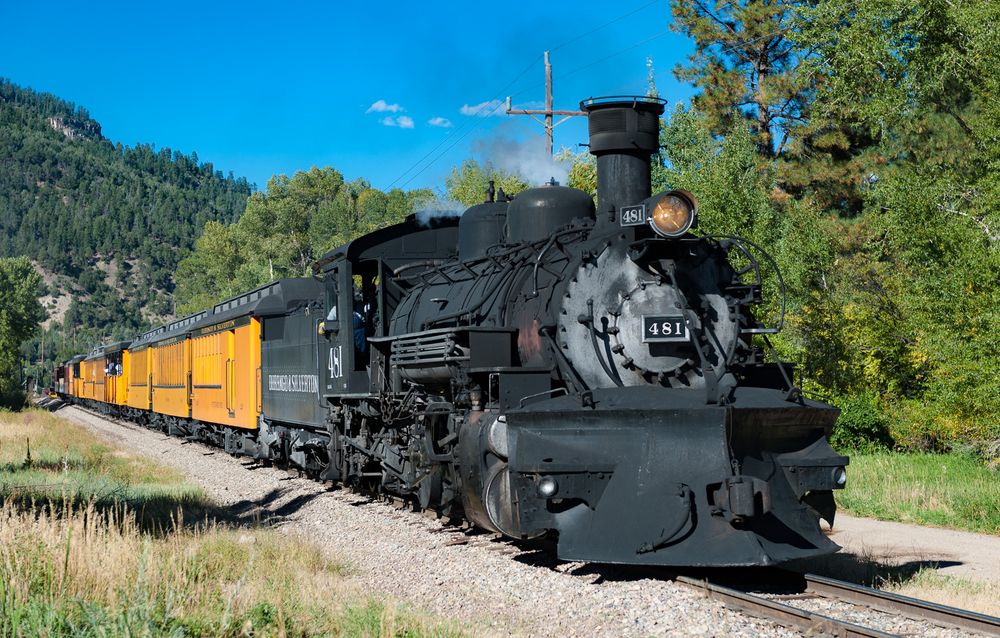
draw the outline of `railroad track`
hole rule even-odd
[[[947,606],[812,574],[803,575],[805,582],[805,592],[795,598],[826,598],[869,608],[881,612],[988,636],[1000,636],[1000,618]],[[884,638],[899,635],[791,605],[786,602],[742,591],[705,580],[679,575],[677,581],[703,590],[729,607],[762,618],[812,633],[819,633],[847,638],[851,637]]]

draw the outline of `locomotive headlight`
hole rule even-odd
[[[837,488],[844,488],[846,484],[847,480],[847,476],[845,468],[841,467],[837,467],[833,473],[834,483]]]
[[[695,198],[685,191],[671,191],[662,196],[656,204],[649,219],[650,225],[656,233],[664,237],[679,237],[688,231],[694,223],[696,214]]]
[[[556,494],[558,490],[558,485],[556,481],[553,477],[543,477],[537,484],[537,493],[544,498],[550,498]]]

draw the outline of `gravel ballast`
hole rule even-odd
[[[275,468],[246,467],[248,460],[233,458],[214,448],[190,443],[128,423],[108,420],[72,406],[57,413],[124,447],[135,450],[184,473],[222,507],[246,520],[258,520],[316,543],[349,567],[350,577],[374,597],[387,596],[456,623],[467,633],[478,635],[575,636],[793,636],[798,634],[781,626],[730,611],[721,604],[688,586],[626,569],[557,562],[549,552],[517,545],[483,534],[470,534],[433,518],[416,514],[392,503],[373,502],[354,492],[338,490]]]

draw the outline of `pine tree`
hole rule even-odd
[[[706,116],[713,134],[724,137],[741,118],[750,130],[762,161],[778,161],[777,197],[812,197],[821,208],[833,208],[850,215],[860,210],[859,188],[874,159],[868,151],[876,141],[869,129],[850,124],[836,112],[827,111],[822,118],[811,118],[812,101],[824,78],[811,63],[816,52],[798,42],[802,15],[812,3],[781,0],[743,0],[737,3],[719,0],[672,0],[673,29],[694,39],[695,49],[687,64],[678,65],[674,73],[680,80],[691,82],[702,91],[692,101],[697,110]]]

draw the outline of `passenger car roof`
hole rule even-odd
[[[299,308],[307,306],[314,302],[322,303],[323,293],[323,286],[318,280],[311,278],[290,278],[275,281],[250,291],[231,298],[217,304],[210,310],[205,312],[202,318],[190,326],[189,330],[195,330],[244,316],[272,316],[288,314]]]

